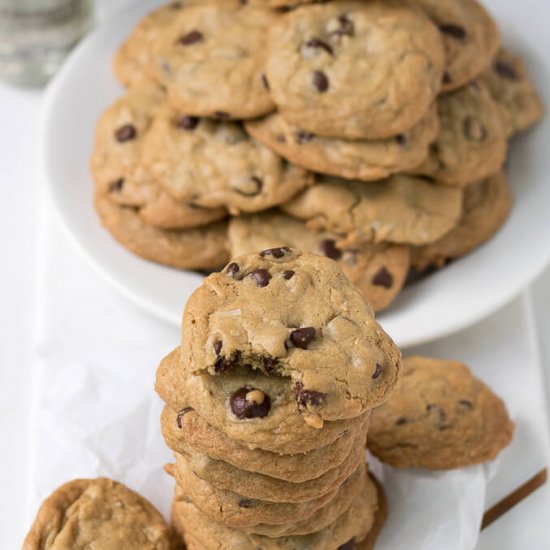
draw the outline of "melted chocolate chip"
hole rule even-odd
[[[250,508],[256,505],[256,501],[252,499],[241,499],[239,502],[239,507],[246,508]]]
[[[288,271],[284,271],[282,274],[285,280],[288,280],[292,278],[295,274],[296,273],[292,270],[286,270]]]
[[[327,76],[321,71],[314,71],[312,78],[312,82],[318,92],[322,93],[326,92],[329,88],[329,80]]]
[[[279,363],[277,359],[270,357],[264,357],[263,360],[263,366],[265,370],[268,374],[273,374],[271,373],[275,372],[279,365]]]
[[[203,41],[204,38],[202,33],[197,30],[193,30],[186,34],[181,37],[178,42],[180,44],[186,46],[192,45]]]
[[[137,136],[137,132],[135,127],[131,124],[126,124],[116,130],[115,135],[116,140],[120,143],[126,142],[132,140]]]
[[[234,278],[236,278],[236,276],[239,272],[240,271],[240,267],[237,263],[233,262],[231,262],[226,268],[225,270],[227,274],[228,274]]]
[[[335,260],[339,260],[342,256],[342,251],[336,247],[336,241],[331,239],[326,239],[320,242],[319,248],[321,252],[326,256],[331,259]]]
[[[354,32],[354,25],[352,20],[345,14],[341,14],[338,18],[339,28],[331,33],[332,35],[341,36],[353,36]]]
[[[309,406],[318,406],[322,404],[326,398],[326,394],[320,392],[304,389],[302,382],[297,382],[295,385],[294,390],[297,404],[299,409],[307,408]]]
[[[109,191],[112,192],[120,192],[123,188],[125,182],[124,178],[119,178],[119,179],[111,183],[109,187]]]
[[[376,363],[375,369],[373,375],[372,374],[372,379],[378,379],[382,373],[383,369],[382,365],[378,363]]]
[[[284,257],[285,253],[290,251],[289,247],[283,246],[285,247],[278,247],[264,250],[260,252],[260,256],[262,257],[271,256],[277,259]]]
[[[220,374],[229,371],[238,361],[241,356],[237,353],[234,357],[228,358],[223,356],[219,356],[216,360],[214,364],[214,368],[215,372]]]
[[[262,83],[266,91],[269,91],[270,89],[269,81],[268,80],[265,74],[262,74],[261,77]]]
[[[344,544],[340,546],[339,546],[337,550],[355,550],[356,546],[355,545],[355,538],[352,538]]]
[[[443,84],[447,84],[447,85],[452,83],[452,78],[449,72],[447,71],[446,70],[443,74],[442,80]]]
[[[472,410],[474,409],[474,405],[470,400],[464,399],[462,399],[457,402],[461,405],[461,406],[468,410]]]
[[[185,115],[178,118],[175,122],[175,126],[182,129],[190,131],[195,129],[201,120],[197,117]]]
[[[403,134],[399,134],[395,137],[395,140],[399,146],[405,146],[407,143],[407,137]]]
[[[230,406],[234,415],[241,420],[255,418],[263,418],[269,414],[271,406],[271,402],[270,398],[267,394],[263,394],[264,398],[262,403],[258,403],[252,400],[247,399],[247,395],[255,389],[247,387],[238,390],[230,397]]]
[[[397,419],[395,423],[397,425],[403,425],[407,424],[408,420],[406,418],[402,417],[401,417]]]
[[[290,335],[290,342],[296,347],[302,349],[307,349],[309,345],[316,335],[316,330],[312,327],[305,327],[298,329],[294,330]]]
[[[178,412],[176,422],[177,420],[177,425],[179,429],[182,429],[182,419],[184,415],[195,410],[191,407],[186,407]]]
[[[300,144],[311,141],[315,136],[311,133],[304,131],[299,131],[296,133],[296,137],[298,144]]]
[[[498,75],[508,80],[514,81],[518,79],[518,74],[514,67],[507,63],[498,59],[494,64],[494,68]]]
[[[265,287],[268,285],[271,278],[271,275],[268,270],[264,269],[256,269],[251,275],[258,287]]]
[[[372,279],[372,284],[376,286],[381,286],[387,289],[391,288],[393,284],[393,278],[392,274],[388,271],[386,267],[381,267]]]
[[[464,40],[467,35],[466,31],[463,27],[453,24],[443,24],[438,27],[442,33],[452,37],[458,40]]]
[[[480,142],[484,141],[487,137],[487,130],[485,126],[477,119],[473,117],[466,117],[463,122],[463,132],[466,138],[471,141]]]
[[[213,343],[213,347],[216,355],[219,356],[220,353],[223,345],[223,343],[221,340],[217,340]]]
[[[321,49],[328,53],[328,54],[332,56],[333,54],[333,50],[331,46],[325,42],[317,38],[313,38],[306,42],[306,47],[311,48],[317,49]]]

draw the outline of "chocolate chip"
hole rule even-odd
[[[264,397],[263,402],[259,403],[250,399],[247,399],[247,395],[254,391],[254,388],[245,387],[236,391],[230,398],[230,406],[233,413],[239,419],[263,418],[269,414],[271,406],[271,401],[269,396],[262,392]]]
[[[300,144],[311,141],[315,136],[311,133],[303,131],[297,131],[296,136],[298,144]]]
[[[262,257],[271,256],[277,259],[284,257],[285,253],[290,251],[289,247],[283,246],[285,247],[278,247],[264,250],[260,252],[260,256]]]
[[[436,425],[438,429],[442,430],[448,427],[447,420],[447,414],[439,405],[435,404],[428,404],[426,408],[428,412],[436,412],[437,416]]]
[[[331,239],[325,239],[319,243],[319,248],[322,253],[329,258],[335,260],[339,260],[342,256],[342,251],[336,247],[336,241]]]
[[[314,71],[312,78],[312,82],[315,87],[320,93],[325,93],[329,88],[329,80],[327,76],[321,71]]]
[[[382,373],[383,369],[382,365],[378,363],[376,363],[375,369],[373,375],[372,374],[372,379],[376,379],[379,378]]]
[[[514,81],[518,79],[518,74],[514,67],[507,63],[498,59],[494,64],[494,68],[498,75],[506,79]]]
[[[443,74],[442,80],[443,84],[447,84],[447,85],[452,83],[452,78],[449,72],[447,71],[446,70]]]
[[[406,136],[403,134],[398,134],[395,138],[396,141],[398,145],[403,146],[405,146],[407,143],[407,136]]]
[[[438,26],[442,33],[452,37],[459,40],[464,40],[467,35],[466,31],[463,27],[453,24],[443,24]]]
[[[195,410],[191,407],[186,407],[178,412],[177,417],[177,425],[179,429],[182,429],[182,419],[184,415]]]
[[[112,192],[120,192],[123,188],[125,182],[124,178],[119,178],[119,179],[111,183],[109,187],[109,191]]]
[[[185,115],[178,118],[175,122],[176,127],[190,131],[195,129],[201,120],[197,117]]]
[[[474,405],[470,400],[462,399],[458,401],[459,404],[466,409],[471,410],[475,409],[474,408]]]
[[[226,273],[235,278],[237,274],[240,270],[240,268],[238,264],[234,262],[232,262],[225,268]]]
[[[268,285],[271,278],[271,275],[268,270],[264,269],[256,269],[251,275],[258,287],[265,287]]]
[[[232,116],[228,113],[223,111],[216,111],[213,113],[213,117],[218,120],[229,120],[231,117]]]
[[[137,132],[135,127],[131,124],[126,124],[116,130],[115,134],[116,140],[120,143],[126,142],[132,140],[137,136]]]
[[[341,14],[338,18],[339,28],[332,32],[331,35],[342,36],[353,36],[354,32],[354,25],[352,20],[345,14]]]
[[[290,335],[290,341],[295,347],[303,349],[307,349],[311,341],[315,338],[316,334],[315,328],[311,327],[306,327],[294,330]]]
[[[487,130],[485,126],[477,119],[473,117],[466,117],[463,122],[463,132],[466,138],[471,141],[480,142],[484,141],[487,137]]]
[[[318,406],[322,404],[326,398],[326,394],[319,392],[311,390],[306,390],[301,382],[297,382],[295,385],[294,390],[295,395],[297,404],[299,409],[307,408],[309,406]]]
[[[296,273],[292,270],[287,270],[282,273],[282,274],[285,280],[290,280],[295,274]]]
[[[306,47],[311,48],[317,49],[321,49],[328,53],[329,55],[333,55],[333,50],[331,46],[325,42],[317,38],[313,38],[306,42]]]
[[[265,370],[268,374],[275,372],[279,365],[279,363],[277,359],[270,357],[263,357],[263,366]]]
[[[218,357],[220,353],[223,345],[223,343],[221,340],[217,340],[213,343],[213,347],[215,352]]]
[[[352,538],[344,544],[340,546],[339,546],[337,550],[355,550],[356,546],[355,545],[355,538]]]
[[[180,44],[186,46],[192,45],[197,43],[203,41],[203,34],[197,30],[193,30],[186,34],[181,37],[178,42]]]
[[[233,358],[229,358],[221,356],[217,358],[214,364],[214,368],[215,372],[220,374],[228,371],[235,365],[241,355],[237,354]]]
[[[401,417],[397,419],[395,423],[397,425],[404,425],[408,423],[408,420],[406,418],[402,417]]]
[[[269,91],[270,89],[269,81],[268,80],[265,74],[262,74],[261,77],[262,83],[266,91]]]
[[[241,499],[239,502],[239,507],[246,508],[250,508],[256,505],[256,501],[252,499]]]
[[[380,286],[389,289],[393,286],[393,277],[391,273],[387,269],[384,265],[383,267],[379,269],[372,279],[372,284],[375,286]]]

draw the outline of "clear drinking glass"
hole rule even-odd
[[[90,28],[93,22],[93,0],[0,0],[0,80],[16,84],[32,86],[41,86],[54,74],[69,51]]]

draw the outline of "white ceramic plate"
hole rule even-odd
[[[142,1],[107,22],[84,40],[67,61],[47,92],[41,138],[41,162],[50,192],[60,217],[77,246],[101,273],[124,294],[150,312],[171,323],[179,324],[185,301],[202,279],[199,275],[170,269],[137,258],[116,243],[100,225],[92,205],[93,186],[88,167],[96,121],[100,113],[123,91],[112,76],[111,61],[115,49],[142,16],[159,2]],[[516,203],[508,223],[493,240],[467,257],[402,292],[390,310],[381,314],[379,320],[400,346],[404,347],[432,340],[466,327],[494,311],[516,295],[541,272],[550,258],[550,116],[537,128],[515,140],[510,151],[509,171]],[[550,99],[550,79],[547,53],[550,49],[550,36],[546,29],[550,13],[550,5],[539,0],[526,0],[519,5],[516,0],[486,0],[501,25],[506,44],[526,57],[544,97]]]

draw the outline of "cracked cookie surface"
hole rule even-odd
[[[234,122],[214,120],[183,115],[169,105],[165,105],[158,113],[146,138],[142,158],[142,162],[167,193],[178,201],[191,204],[206,209],[227,209],[233,214],[262,210],[287,201],[305,187],[313,183],[313,175],[304,169],[289,164],[281,157],[256,140],[248,136],[241,125]]]
[[[264,72],[268,28],[278,19],[279,13],[266,8],[247,6],[236,0],[225,0],[217,5],[192,6],[183,11],[160,36],[154,47],[154,61],[152,69],[156,79],[167,88],[170,101],[181,111],[190,115],[238,119],[253,118],[274,110]]]
[[[368,442],[368,449],[382,461],[397,467],[406,468],[450,469],[463,467],[492,460],[510,443],[514,429],[503,402],[464,365],[459,362],[415,356],[404,359],[404,372],[399,388],[390,401],[373,411]]]
[[[280,211],[275,210],[254,216],[246,216],[230,219],[228,233],[229,246],[233,257],[259,250],[286,245],[308,252],[324,255],[337,262],[346,276],[363,294],[376,312],[388,307],[402,288],[410,265],[410,253],[408,247],[400,245],[364,243],[350,246],[339,246],[342,235],[310,229],[304,221],[292,217]]]
[[[51,496],[44,501],[30,530],[23,544],[23,550],[71,550],[89,548],[97,548],[103,550],[118,550],[123,547],[129,550],[181,550],[183,546],[176,539],[159,512],[144,498],[120,483],[104,478],[74,480],[58,488]]]
[[[421,119],[441,87],[444,59],[442,42],[438,30],[424,14],[399,0],[374,0],[367,2],[336,2],[303,6],[287,13],[270,28],[266,70],[271,94],[283,116],[303,130],[330,137],[379,139],[391,137],[408,130]]]
[[[309,226],[317,230],[325,230],[347,236],[340,246],[355,245],[362,242],[384,242],[414,244],[419,245],[433,242],[443,237],[458,223],[462,209],[462,190],[444,186],[422,178],[403,175],[397,175],[385,180],[373,182],[348,181],[330,177],[321,177],[318,184],[305,191],[288,203],[282,206],[283,210],[296,217],[307,221]]]
[[[428,156],[429,145],[434,141],[438,132],[438,121],[436,107],[432,106],[418,123],[409,130],[391,138],[379,140],[349,140],[319,136],[302,130],[289,122],[278,112],[263,118],[246,122],[246,128],[249,133],[292,163],[316,172],[333,175],[349,179],[372,180],[381,179],[390,175],[412,169],[421,164]]]

